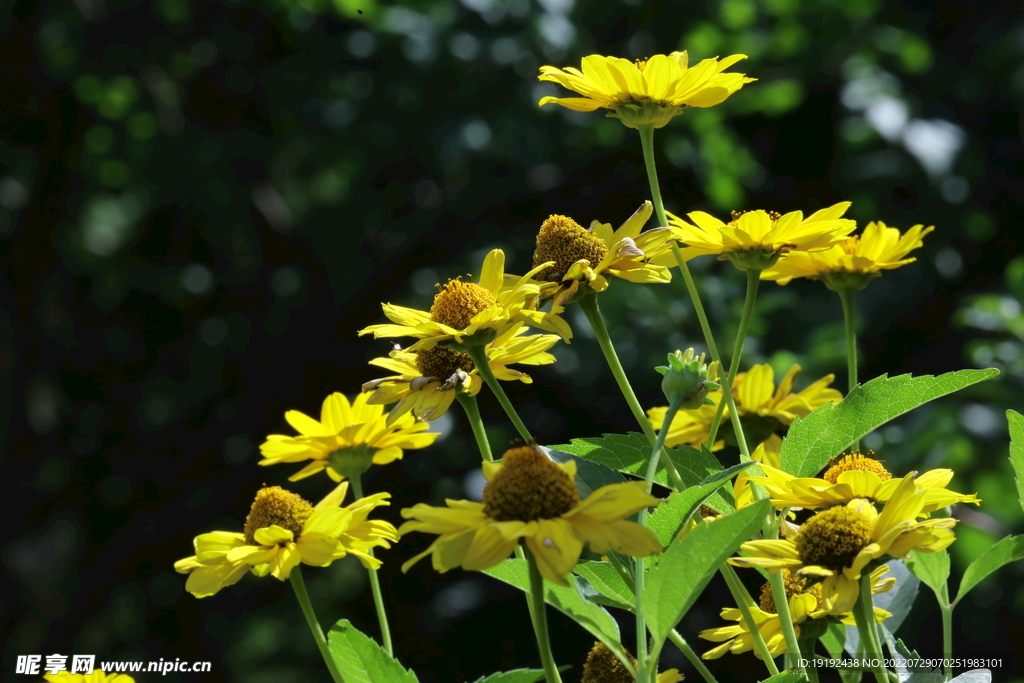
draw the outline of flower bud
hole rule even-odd
[[[663,375],[662,390],[670,403],[678,401],[680,409],[689,410],[696,409],[703,405],[714,405],[713,401],[707,397],[708,393],[719,388],[718,377],[719,362],[715,361],[709,365],[705,365],[705,357],[703,353],[697,358],[694,349],[690,348],[684,352],[678,350],[667,356],[669,365],[654,368]]]

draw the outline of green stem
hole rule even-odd
[[[676,645],[688,660],[701,675],[704,680],[708,683],[717,683],[717,681],[703,661],[676,630],[672,629],[669,633],[669,639]]]
[[[743,307],[728,373],[730,388],[732,380],[737,376],[748,327],[753,313],[760,277],[760,270],[746,270],[747,280],[746,292]],[[723,392],[730,410],[730,416],[741,453],[745,462],[751,460],[749,447],[743,432],[742,426],[731,390],[726,390],[723,384]],[[709,443],[713,443],[717,435],[717,425],[712,424],[712,430],[709,434]]]
[[[386,613],[377,570],[369,567],[368,572],[371,589],[382,636],[383,646],[387,654],[393,657],[393,647],[389,624]],[[352,487],[355,500],[363,499],[363,493],[361,481],[361,477],[357,476],[349,479]],[[367,550],[369,555],[373,558],[373,548]]]
[[[733,567],[727,563],[723,563],[719,568],[736,603],[754,643],[754,647],[765,664],[771,676],[777,675],[779,671],[773,657],[772,657],[752,615],[748,603],[750,598]]]
[[[948,584],[943,584],[938,595],[941,613],[943,634],[943,657],[946,661],[945,668],[945,680],[949,682],[952,678],[952,667],[950,661],[952,657],[952,616],[955,605],[951,604],[949,599]]]
[[[837,290],[843,306],[847,354],[848,378],[848,393],[858,384],[858,365],[856,331],[856,321],[855,302],[856,290],[849,288]],[[853,451],[859,451],[860,445],[859,440],[854,442],[851,447]]]
[[[862,571],[859,597],[853,608],[853,612],[863,648],[864,655],[879,664],[872,669],[876,679],[877,683],[889,683],[888,673],[882,662],[884,661],[873,610],[872,581],[870,572]]]
[[[345,683],[344,678],[338,669],[333,657],[330,652],[328,645],[313,608],[301,573],[301,567],[297,566],[292,569],[289,577],[296,596],[311,632],[330,673],[334,683]]]
[[[815,658],[815,649],[818,638],[805,638],[801,637],[799,641],[800,650],[796,656],[812,662]],[[804,669],[810,683],[819,683],[819,679],[816,666],[812,664]]]
[[[635,560],[635,607],[637,647],[637,658],[640,663],[641,670],[645,670],[648,652],[647,647],[647,630],[643,610],[642,597],[644,592],[645,566],[645,558],[638,556]],[[646,492],[650,494],[657,467],[659,454],[662,452],[666,435],[672,422],[682,403],[682,399],[676,398],[671,400],[666,412],[662,427],[658,432],[648,462],[645,475]],[[647,508],[643,508],[638,513],[637,522],[642,526],[646,526],[648,514]]]
[[[474,346],[467,350],[476,368],[497,398],[510,420],[516,428],[521,438],[528,444],[536,443],[529,431],[518,415],[497,379],[489,367],[485,346]]]
[[[546,615],[546,608],[543,591],[543,579],[533,554],[527,549],[525,553],[529,568],[530,588],[529,599],[533,605],[533,624],[543,667],[547,683],[561,683],[561,679],[551,651]]]
[[[576,300],[590,323],[606,361],[629,408],[650,443],[654,443],[658,438],[634,392],[616,353],[599,307],[596,294],[590,293]],[[683,491],[686,487],[664,447],[660,453],[660,460],[676,490]],[[667,431],[668,421],[662,431]]]
[[[493,462],[493,457],[484,425],[482,421],[475,396],[465,393],[460,389],[456,389],[456,399],[462,407],[469,423],[483,460],[487,462]]]
[[[800,648],[789,607],[783,575],[781,571],[769,573],[769,582],[772,588],[773,599],[775,603],[777,613],[786,643],[788,652],[793,654],[795,658],[799,658]],[[796,666],[795,670],[802,675],[806,675],[804,667]]]

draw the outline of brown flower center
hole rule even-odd
[[[855,452],[846,455],[830,463],[830,466],[821,477],[834,486],[840,474],[845,471],[858,470],[876,473],[882,481],[891,479],[891,475],[886,469],[881,462],[871,457],[875,453],[869,452],[867,456]]]
[[[584,665],[581,683],[633,683],[634,678],[620,660],[602,643],[596,642],[590,651]],[[636,660],[630,655],[635,664]]]
[[[821,587],[819,582],[809,586],[806,578],[793,574],[787,569],[782,569],[787,599],[788,600],[796,595],[809,594],[815,597],[816,601],[815,609],[821,606]],[[777,615],[777,610],[770,582],[766,582],[762,587],[759,603],[760,610]]]
[[[549,459],[545,454],[531,446],[509,449],[503,456],[501,467],[484,489],[482,500],[485,514],[492,519],[499,521],[528,521],[557,518],[574,508],[579,503],[579,495],[573,480],[560,466]]]
[[[806,565],[816,565],[837,571],[852,564],[853,560],[862,549],[870,543],[872,524],[865,516],[853,509],[845,506],[837,506],[815,514],[802,525],[795,541],[801,561]]]
[[[466,329],[475,315],[495,304],[496,298],[491,292],[474,283],[461,281],[457,278],[448,281],[444,286],[437,285],[439,292],[435,295],[431,311],[431,320],[458,330]]]
[[[568,216],[552,215],[541,226],[537,237],[533,263],[534,268],[545,262],[554,261],[554,265],[543,270],[535,278],[553,282],[560,282],[571,266],[581,260],[586,260],[595,268],[607,254],[609,248],[595,233],[581,226]]]
[[[257,494],[244,525],[245,541],[251,545],[257,545],[254,535],[257,530],[275,525],[288,530],[297,538],[301,535],[305,523],[313,512],[313,506],[303,498],[280,487],[275,486],[261,489]]]
[[[418,351],[416,355],[416,365],[422,377],[432,377],[447,380],[460,370],[469,372],[475,368],[468,352],[456,352],[448,347],[438,345],[429,349]]]

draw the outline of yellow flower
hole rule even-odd
[[[609,116],[618,118],[631,129],[648,124],[660,129],[687,107],[709,107],[720,103],[747,83],[756,80],[737,73],[721,73],[727,68],[747,56],[738,54],[719,60],[715,58],[706,59],[689,68],[687,52],[681,51],[634,62],[621,58],[592,55],[583,58],[580,70],[573,67],[562,69],[550,66],[541,66],[539,80],[555,82],[583,96],[568,98],[544,97],[538,105],[554,103],[576,111],[593,111],[599,108],[611,109]]]
[[[765,477],[751,477],[752,480],[764,485],[774,506],[813,509],[848,503],[858,498],[883,503],[889,500],[899,484],[878,460],[855,453],[840,458],[819,478],[797,478],[781,470],[778,464],[762,465]],[[934,511],[956,503],[981,503],[976,495],[962,494],[944,488],[955,474],[949,469],[935,469],[914,478],[916,487],[925,491],[926,495],[920,514],[926,516]]]
[[[851,611],[857,599],[861,574],[869,562],[887,555],[901,559],[911,550],[922,552],[936,552],[949,546],[955,538],[951,529],[957,522],[950,517],[917,521],[927,500],[927,490],[917,490],[912,473],[901,479],[880,513],[870,501],[857,499],[844,506],[836,506],[817,513],[801,525],[795,538],[749,541],[740,546],[745,557],[729,558],[729,562],[737,566],[761,566],[771,573],[786,568],[801,576],[822,579],[822,598],[834,613]]]
[[[633,683],[635,679],[629,670],[607,646],[599,642],[595,642],[587,657],[583,669],[581,683]],[[677,669],[670,669],[657,675],[656,683],[680,683],[683,679]],[[638,665],[636,661],[624,646],[623,649],[632,661],[634,668]]]
[[[504,264],[505,258],[503,251],[495,249],[488,254],[484,261],[479,284],[453,279],[439,288],[429,312],[383,303],[384,313],[393,323],[372,325],[359,331],[360,336],[372,333],[375,338],[408,336],[419,339],[409,350],[427,350],[439,344],[485,343],[521,322],[555,333],[567,341],[572,338],[572,332],[567,323],[556,315],[535,310],[542,289],[531,277],[551,264],[542,264],[509,285],[505,284]]]
[[[386,417],[382,406],[369,404],[369,397],[364,394],[357,395],[351,403],[342,393],[333,393],[323,401],[320,422],[296,410],[287,411],[284,416],[291,426],[300,432],[299,436],[273,434],[259,447],[263,458],[258,464],[264,466],[305,461],[312,461],[302,469],[289,477],[289,481],[296,481],[326,469],[327,474],[337,482],[344,478],[329,466],[329,457],[333,452],[362,451],[367,457],[367,463],[383,465],[403,457],[403,450],[423,448],[432,444],[440,435],[425,431],[430,427],[409,414],[393,420]]]
[[[720,614],[723,619],[738,622],[734,625],[707,629],[699,632],[698,637],[722,644],[702,654],[702,659],[716,659],[728,652],[739,654],[752,650],[757,658],[761,660],[761,655],[754,647],[754,640],[739,608],[724,608]],[[809,585],[805,579],[792,575],[784,568],[786,591],[790,613],[795,632],[799,638],[802,624],[808,620],[824,619],[832,614],[822,602],[820,585]],[[789,651],[783,634],[781,620],[777,614],[770,583],[765,583],[762,588],[759,606],[749,605],[751,614],[772,657],[776,657]],[[872,594],[888,591],[895,583],[895,579],[881,579],[890,567],[883,565],[872,572]],[[892,614],[882,609],[875,607],[874,611],[876,622],[881,623]],[[843,624],[856,625],[851,613],[836,615]]]
[[[594,220],[588,230],[567,216],[551,215],[541,226],[537,237],[534,255],[534,278],[541,283],[543,298],[554,296],[552,313],[560,313],[584,284],[597,293],[605,291],[609,285],[608,275],[629,281],[642,283],[649,282],[663,283],[671,281],[669,265],[672,232],[668,227],[657,228],[641,233],[641,229],[651,216],[653,209],[649,200],[617,229]]]
[[[134,683],[134,679],[128,675],[116,673],[106,673],[99,669],[97,669],[92,672],[87,674],[77,673],[73,674],[66,671],[62,671],[55,674],[49,673],[44,675],[44,680],[53,683]]]
[[[603,554],[610,548],[624,554],[639,557],[660,553],[662,547],[652,532],[639,524],[623,519],[644,508],[656,505],[660,500],[647,494],[643,481],[603,486],[581,502],[574,482],[575,462],[556,464],[537,448],[526,446],[506,451],[501,463],[485,463],[483,470],[488,482],[481,503],[447,499],[447,507],[434,507],[422,504],[401,511],[402,516],[410,520],[399,528],[400,537],[415,530],[440,535],[427,550],[406,562],[402,568],[404,572],[425,556],[432,555],[433,567],[441,573],[460,566],[465,570],[480,571],[495,566],[507,558],[522,538],[534,556],[543,578],[567,586],[564,576],[574,568],[586,542],[594,553]]]
[[[764,443],[769,452],[778,453],[781,442],[774,432],[790,425],[796,417],[805,417],[816,408],[825,403],[841,401],[842,393],[829,387],[835,375],[829,374],[797,393],[792,392],[793,383],[801,368],[797,365],[792,366],[776,388],[774,381],[774,372],[770,364],[754,365],[747,373],[739,373],[732,385],[732,394],[744,426],[746,436],[759,438],[758,443]],[[708,394],[715,405],[702,406],[694,410],[681,410],[676,413],[665,441],[666,446],[685,444],[698,448],[706,442],[718,404],[723,398],[723,391],[719,389]],[[653,428],[661,430],[668,407],[653,407],[646,412]],[[727,426],[729,412],[727,406],[723,412],[722,424]],[[712,450],[719,450],[725,446],[723,439],[716,441]]]
[[[367,519],[369,512],[382,505],[388,505],[389,493],[379,493],[358,500],[344,508],[340,507],[347,492],[348,482],[343,482],[315,506],[296,495],[277,487],[265,488],[259,491],[248,516],[242,533],[218,531],[199,535],[195,540],[196,555],[177,561],[174,566],[179,573],[190,574],[185,589],[198,598],[210,596],[235,583],[248,571],[258,576],[271,575],[282,581],[288,578],[292,569],[301,562],[313,566],[327,566],[335,560],[350,554],[356,556],[367,568],[378,568],[381,562],[368,553],[374,547],[390,547],[390,541],[398,541],[397,529],[387,521]]]
[[[415,351],[395,349],[385,358],[372,359],[370,363],[398,374],[364,383],[363,392],[372,392],[367,403],[385,405],[397,402],[386,419],[389,424],[410,412],[417,420],[434,420],[446,413],[459,389],[474,397],[483,387],[483,380],[467,352],[458,352],[443,346],[436,346],[430,349]],[[529,375],[509,367],[514,364],[539,365],[554,363],[555,357],[546,351],[560,339],[557,335],[526,335],[524,325],[520,323],[509,328],[484,347],[489,361],[488,365],[498,380],[532,383]]]
[[[681,250],[685,260],[689,260],[697,256],[717,254],[720,260],[729,260],[742,269],[762,270],[771,266],[781,255],[791,251],[821,251],[841,241],[856,228],[855,220],[840,218],[852,203],[842,202],[821,210],[804,219],[802,211],[794,211],[784,215],[758,210],[743,213],[733,212],[731,221],[726,223],[704,212],[699,211],[688,213],[691,224],[669,213],[669,224],[675,229],[677,238],[687,246]]]
[[[862,235],[849,236],[844,241],[825,250],[811,253],[793,252],[783,257],[773,266],[762,272],[761,279],[777,281],[781,285],[785,285],[795,278],[804,277],[827,281],[850,280],[850,276],[858,276],[864,286],[870,278],[879,276],[882,270],[889,270],[913,262],[916,258],[906,258],[909,252],[922,246],[924,236],[934,230],[933,226],[916,225],[908,230],[901,236],[899,230],[878,222],[868,223]]]

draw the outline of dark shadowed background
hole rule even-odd
[[[955,489],[981,494],[981,510],[960,511],[953,576],[993,540],[1024,526],[1007,457],[1006,408],[1022,409],[1024,258],[1018,255],[1023,182],[1024,27],[1018,3],[749,0],[682,3],[605,0],[234,1],[16,0],[0,16],[0,425],[7,493],[2,606],[5,680],[18,654],[95,653],[99,659],[212,659],[214,673],[180,680],[323,681],[328,677],[287,584],[250,577],[210,599],[195,600],[172,568],[202,531],[238,529],[259,486],[283,483],[295,467],[258,468],[258,446],[268,433],[290,432],[282,416],[289,408],[315,415],[328,392],[352,393],[379,373],[365,363],[390,347],[354,333],[382,319],[381,301],[428,307],[435,282],[477,270],[487,249],[506,248],[512,272],[528,270],[537,227],[551,212],[618,225],[648,197],[637,136],[613,120],[535,103],[558,88],[535,80],[539,65],[573,66],[591,52],[635,58],[687,48],[692,60],[741,52],[751,57],[733,68],[759,79],[716,108],[689,111],[659,132],[655,143],[669,210],[726,213],[733,209],[814,210],[848,198],[857,221],[935,225],[915,263],[886,275],[861,294],[862,379],[897,373],[934,374],[966,367],[1000,367],[1002,377],[922,408],[865,440],[895,472],[953,466]],[[431,540],[416,534],[380,556],[398,656],[425,681],[469,681],[492,671],[539,664],[522,595],[478,573],[436,574],[425,561],[403,576],[398,567]],[[569,313],[577,339],[556,349],[558,363],[531,371],[536,383],[507,389],[540,440],[548,444],[635,428],[582,317]],[[743,365],[771,361],[779,376],[795,361],[804,367],[799,388],[829,372],[846,388],[839,299],[815,282],[788,285],[764,284]],[[600,300],[644,406],[661,403],[655,366],[670,350],[703,343],[682,283],[643,286],[617,281]],[[370,473],[366,488],[395,496],[383,516],[398,523],[400,508],[476,491],[479,456],[457,409],[451,411],[437,445]],[[1022,568],[1010,566],[976,589],[955,614],[958,654],[1006,656],[1024,644]],[[324,622],[343,617],[376,638],[374,612],[361,566],[347,560],[305,575]],[[706,258],[692,262],[721,341],[733,338],[744,283],[731,266]],[[933,597],[923,590],[900,635],[924,654],[941,652],[940,628]],[[591,640],[582,630],[553,612],[554,652],[576,681]],[[731,601],[717,579],[680,627],[692,643]],[[765,671],[749,653],[711,663],[720,680],[756,681]],[[486,390],[480,399],[496,445],[514,436]],[[315,477],[293,487],[314,500],[326,492],[327,478]],[[696,675],[671,646],[663,661]],[[996,681],[1022,676],[1008,661]],[[622,618],[623,637],[632,641],[632,618]]]

